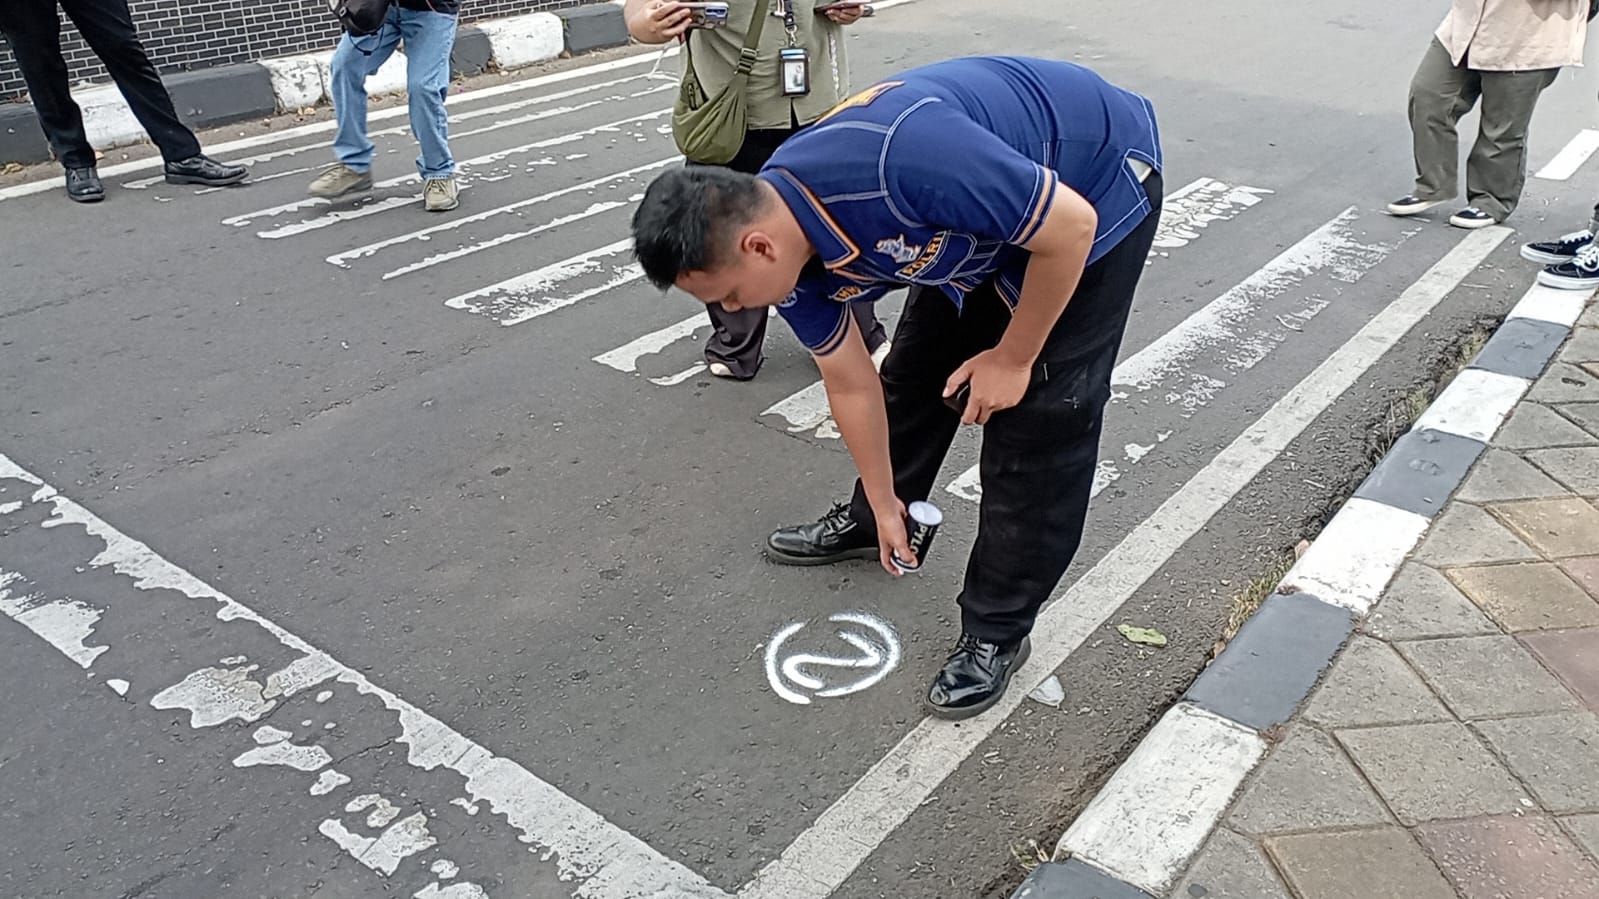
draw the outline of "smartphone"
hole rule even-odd
[[[678,8],[691,10],[692,14],[690,20],[692,27],[703,28],[717,28],[726,26],[728,22],[729,6],[727,2],[682,2],[675,4]]]
[[[822,14],[834,10],[861,8],[863,16],[872,16],[875,12],[874,6],[864,0],[838,0],[838,1],[815,7],[815,13]]]
[[[957,413],[963,415],[970,393],[970,382],[962,384],[958,390],[953,395],[943,398],[944,403]]]

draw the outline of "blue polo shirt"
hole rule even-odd
[[[1064,183],[1094,205],[1099,221],[1088,263],[1101,259],[1144,220],[1153,208],[1138,175],[1139,163],[1158,172],[1163,164],[1152,104],[1142,96],[1115,87],[1090,70],[1067,62],[1015,57],[971,57],[915,68],[847,99],[816,124],[784,142],[759,175],[779,191],[818,253],[820,263],[810,266],[779,311],[803,343],[820,356],[842,344],[848,318],[847,302],[873,301],[892,289],[915,284],[939,287],[958,307],[966,293],[992,278],[1001,297],[1014,308],[1019,299],[1028,253],[1017,245],[1030,240],[1047,214],[1054,185]],[[1075,301],[1067,309],[1074,315],[1093,314]]]

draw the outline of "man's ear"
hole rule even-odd
[[[740,247],[743,252],[757,256],[767,261],[775,259],[777,252],[776,243],[768,232],[758,229],[753,229],[745,233],[740,243]]]

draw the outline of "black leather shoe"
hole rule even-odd
[[[1030,641],[1025,637],[1015,643],[1001,644],[985,641],[963,632],[954,651],[932,683],[927,700],[931,711],[935,716],[948,719],[963,719],[977,715],[991,707],[1003,696],[1012,673],[1024,663],[1030,652]]]
[[[222,186],[234,184],[244,180],[249,175],[246,166],[221,163],[203,155],[197,155],[186,159],[165,164],[165,182],[172,184],[197,184],[207,186]]]
[[[879,554],[877,538],[874,531],[857,523],[850,514],[850,506],[848,502],[835,504],[829,512],[816,522],[778,529],[769,536],[765,550],[768,557],[777,563],[792,565],[822,565],[850,559],[876,559]]]
[[[66,188],[70,199],[83,203],[99,202],[104,199],[105,193],[103,185],[94,166],[85,168],[69,168],[66,172]]]

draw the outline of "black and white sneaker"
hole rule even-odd
[[[1554,240],[1528,243],[1522,246],[1520,254],[1526,260],[1549,266],[1557,266],[1573,260],[1581,249],[1591,244],[1594,239],[1594,234],[1589,228],[1563,235]]]
[[[1468,206],[1451,216],[1449,220],[1449,224],[1456,227],[1471,230],[1478,229],[1492,225],[1496,223],[1494,217],[1474,206]]]
[[[1592,290],[1599,286],[1599,245],[1591,242],[1577,252],[1572,260],[1558,265],[1551,265],[1538,274],[1537,282],[1542,285],[1558,289],[1577,290]]]
[[[1427,211],[1440,204],[1441,200],[1428,201],[1420,199],[1413,195],[1407,195],[1387,204],[1386,211],[1392,215],[1402,217],[1416,215]]]

